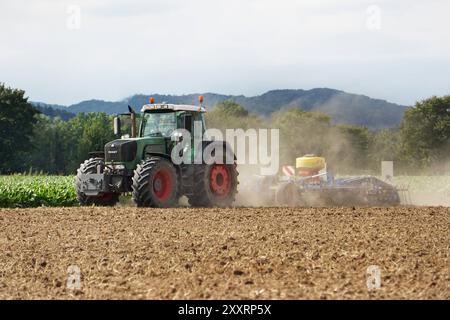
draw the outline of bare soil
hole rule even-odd
[[[103,208],[74,208],[0,209],[0,298],[7,299],[194,299],[394,299],[450,299],[449,282],[450,211],[445,207],[351,208],[293,208],[171,209]],[[381,285],[379,289],[368,290],[366,270],[371,265],[378,265],[381,271]],[[72,265],[79,266],[81,273],[80,290],[67,288],[68,268]]]

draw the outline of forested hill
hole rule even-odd
[[[375,99],[362,95],[352,94],[330,88],[317,88],[309,90],[273,90],[258,96],[251,97],[205,93],[201,94],[205,97],[205,106],[210,109],[218,102],[230,99],[242,105],[250,112],[266,117],[277,111],[294,107],[309,111],[321,111],[331,116],[333,123],[338,124],[353,124],[362,125],[372,129],[394,127],[399,124],[407,107],[388,102],[384,100]],[[119,102],[111,102],[100,100],[88,100],[67,107],[66,111],[71,113],[88,112],[104,112],[110,114],[126,112],[128,104],[138,109],[147,102],[150,96],[154,97],[157,102],[197,104],[198,93],[185,95],[162,95],[158,94],[148,95],[134,95]]]
[[[49,105],[42,103],[32,103],[33,105],[39,112],[52,118],[54,118],[58,117],[65,121],[66,121],[76,116],[74,113],[69,112],[67,107],[65,107],[57,105]]]

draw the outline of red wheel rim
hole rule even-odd
[[[221,197],[226,197],[230,193],[231,189],[231,179],[229,170],[226,165],[220,164],[216,164],[211,168],[210,179],[210,184],[211,190],[216,196]]]
[[[153,190],[154,194],[159,201],[164,201],[168,199],[171,193],[173,186],[171,175],[167,169],[159,169],[161,170],[157,171],[154,177],[153,182]]]

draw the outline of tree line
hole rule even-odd
[[[381,161],[394,161],[397,174],[441,174],[450,172],[450,95],[441,97],[432,97],[416,103],[414,107],[407,109],[399,127],[375,131],[371,131],[364,126],[350,125],[334,125],[329,116],[319,112],[307,112],[297,108],[288,109],[274,113],[268,120],[248,113],[244,108],[232,101],[227,101],[217,104],[215,108],[207,114],[208,121],[213,127],[222,129],[231,128],[278,128],[280,132],[280,158],[282,164],[294,164],[297,157],[307,154],[314,154],[326,157],[328,163],[334,171],[342,174],[363,173],[379,174]]]
[[[280,130],[280,154],[281,164],[294,164],[295,158],[307,154],[324,155],[335,173],[348,174],[357,172],[378,173],[381,160],[394,160],[397,173],[418,174],[441,174],[450,169],[450,96],[430,98],[416,103],[414,107],[407,110],[399,127],[377,131],[371,131],[364,127],[353,125],[334,125],[328,115],[318,112],[307,112],[297,108],[284,110],[274,113],[269,119],[252,114],[234,101],[224,101],[217,104],[206,116],[207,127],[220,129],[233,128],[276,128]],[[81,163],[89,157],[89,152],[103,150],[105,143],[116,138],[113,133],[112,117],[102,113],[80,113],[71,118],[52,117],[45,115],[29,103],[23,90],[10,88],[0,83],[0,173],[5,174],[26,172],[56,174],[74,174]]]

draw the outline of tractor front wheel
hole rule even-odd
[[[137,167],[133,176],[132,193],[132,199],[137,207],[173,207],[177,205],[178,199],[178,181],[175,169],[171,162],[161,157],[152,157],[141,162]]]
[[[97,173],[97,166],[101,166],[104,167],[104,162],[102,158],[91,158],[83,163],[81,165],[77,172],[77,176],[75,178],[75,182],[77,197],[78,201],[81,206],[88,206],[92,205],[103,206],[114,206],[119,200],[119,193],[104,193],[97,196],[89,196],[82,192],[82,183],[81,176],[84,174],[93,174]]]

